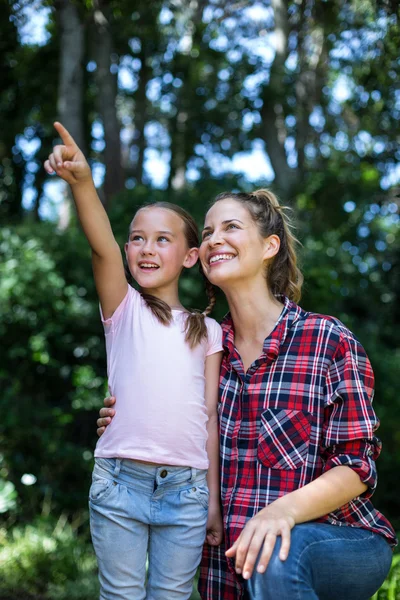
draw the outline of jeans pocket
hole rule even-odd
[[[274,409],[267,409],[261,415],[261,422],[258,441],[257,456],[259,461],[267,467],[274,469],[289,470],[293,470],[302,466],[308,453],[311,426],[309,413],[296,410]]]
[[[112,490],[114,486],[113,480],[106,479],[97,475],[93,474],[92,482],[89,493],[89,499],[92,503],[97,504],[103,501],[108,497]]]
[[[209,499],[209,492],[207,484],[201,485],[195,485],[188,490],[189,495],[194,497],[203,508],[208,511]]]

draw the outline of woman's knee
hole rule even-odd
[[[284,561],[279,558],[280,542],[279,537],[265,573],[259,573],[255,570],[251,578],[247,583],[247,587],[251,600],[274,600],[291,598],[296,590],[299,583],[299,575],[304,575],[304,569],[301,569],[301,573],[299,574],[298,563],[298,557],[302,550],[297,547],[296,551],[289,552],[288,558]]]
[[[291,598],[310,600],[316,599],[335,600],[339,598],[352,600],[371,597],[381,585],[390,567],[391,551],[386,541],[378,535],[365,530],[350,528],[340,528],[336,526],[310,523],[297,526],[292,530],[292,541],[287,561],[280,561],[279,556],[280,540],[277,544],[265,574],[255,573],[248,584],[250,600],[284,600]],[[369,564],[370,568],[365,573],[365,564]]]

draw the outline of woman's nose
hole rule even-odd
[[[221,232],[215,231],[208,237],[208,240],[207,240],[210,247],[213,247],[219,245],[223,243],[223,238],[222,240]]]

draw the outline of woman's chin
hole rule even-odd
[[[211,284],[218,287],[222,288],[226,285],[228,285],[232,282],[238,278],[232,273],[224,272],[223,269],[211,269],[206,275]]]

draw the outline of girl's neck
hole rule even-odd
[[[241,340],[247,342],[252,341],[256,339],[263,340],[270,334],[276,323],[283,309],[283,304],[275,298],[267,286],[265,280],[252,283],[246,282],[246,286],[239,286],[235,285],[233,289],[223,290],[226,296],[234,326],[236,341]]]
[[[183,306],[180,301],[177,286],[172,287],[170,286],[166,288],[160,288],[148,289],[142,288],[141,290],[144,294],[148,294],[165,302],[171,309],[186,310]]]

